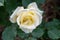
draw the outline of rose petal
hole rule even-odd
[[[25,9],[22,7],[17,7],[16,9],[10,17],[10,21],[13,23],[16,23],[17,15],[17,14],[19,11],[20,10]]]
[[[23,25],[22,24],[23,28],[31,29],[35,29],[40,23],[41,25],[42,20],[42,16],[43,15],[39,14],[40,13],[33,9],[24,9],[23,11],[22,9],[20,15],[22,12],[33,11],[36,13],[37,17],[35,17],[33,18],[37,20],[36,21],[33,25],[29,26]],[[21,27],[20,21],[20,17],[22,16],[18,16],[17,20],[17,24]]]
[[[36,21],[35,25],[36,27],[41,24],[42,20],[42,15],[38,15],[36,19],[35,17]]]
[[[21,27],[29,29],[35,29],[37,27],[33,25],[35,24],[29,26],[27,25],[21,25],[20,22],[20,16],[18,16],[17,20],[17,24]]]
[[[42,12],[43,11],[39,12],[33,9],[28,10],[30,11],[34,11],[37,16],[35,18],[36,22],[35,25],[36,27],[41,24],[42,20],[42,15],[39,13],[44,13]]]
[[[26,33],[30,33],[34,30],[32,29],[24,28],[25,26],[21,27],[19,27],[20,29]]]
[[[34,9],[40,13],[42,16],[43,12],[44,11],[39,10],[38,6],[37,6],[36,2],[32,2],[34,3],[30,3],[27,8],[30,9]]]
[[[36,2],[33,2],[29,4],[27,8],[34,8],[34,9],[38,8]]]

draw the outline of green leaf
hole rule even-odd
[[[54,29],[55,28],[60,29],[60,21],[57,19],[53,19],[53,21],[46,23],[45,26],[48,30]]]
[[[50,39],[53,40],[59,40],[57,39]]]
[[[13,25],[8,27],[3,31],[2,35],[2,39],[5,40],[14,40],[14,38],[15,38],[17,33],[16,29],[16,25]]]
[[[5,25],[3,26],[8,25],[10,24],[8,17],[9,16],[4,7],[1,6],[0,9],[0,24]]]
[[[24,39],[27,40],[38,40],[35,38],[29,37],[28,39]]]
[[[25,33],[20,29],[17,30],[17,35],[22,38],[27,38],[29,35]]]
[[[22,5],[25,7],[27,7],[29,3],[33,2],[30,0],[22,0]]]
[[[45,0],[33,0],[33,1],[38,3],[36,4],[41,4],[45,3]]]
[[[5,7],[8,13],[11,15],[11,14],[17,7],[21,5],[20,2],[21,4],[21,0],[18,2],[18,0],[5,0]]]
[[[53,30],[49,30],[48,32],[48,36],[52,39],[56,39],[60,38],[60,30],[54,29]]]
[[[46,23],[45,27],[48,29],[48,36],[53,39],[57,39],[60,38],[60,21],[57,19],[53,19],[53,21]]]
[[[0,0],[0,6],[4,6],[4,0]]]
[[[32,32],[32,36],[37,38],[41,37],[44,33],[44,30],[41,28],[37,28]]]

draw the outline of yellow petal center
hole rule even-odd
[[[26,13],[23,13],[20,21],[20,24],[28,25],[32,25],[35,21],[34,18],[35,14],[31,11],[30,11]]]

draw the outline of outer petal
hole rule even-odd
[[[22,12],[33,11],[37,14],[37,19],[35,16],[36,21],[33,25],[29,26],[23,25],[20,24],[20,17],[22,16],[18,16],[17,20],[17,24],[18,24],[20,29],[24,31],[26,33],[31,33],[40,23],[41,25],[42,20],[42,16],[43,15],[39,14],[39,12],[33,9],[26,9],[19,11],[21,12],[20,15]]]
[[[26,33],[30,33],[35,29],[31,29],[23,28],[26,26],[22,27],[24,26],[20,27],[19,28]]]
[[[38,15],[37,17],[39,18],[36,18],[36,22],[35,25],[36,27],[42,23],[42,15]]]
[[[10,19],[9,19],[12,23],[16,23],[16,18],[17,20],[18,15],[17,15],[20,10],[25,9],[22,7],[17,7],[16,9],[10,17]]]
[[[29,4],[28,7],[29,8],[37,8],[37,6],[36,2],[33,2]]]
[[[36,21],[34,25],[36,26],[34,27],[36,27],[41,24],[42,20],[42,15],[40,14],[41,13],[33,9],[28,10],[30,11],[34,11],[37,15],[35,18]]]
[[[43,11],[39,10],[37,5],[36,2],[32,2],[34,3],[30,3],[28,6],[29,9],[34,9],[39,12],[40,12],[41,16],[43,13]]]

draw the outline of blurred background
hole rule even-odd
[[[43,36],[40,37],[35,39],[26,39],[26,40],[60,40],[59,38],[60,38],[60,0],[0,0],[0,40],[4,39],[3,40],[6,40],[6,38],[5,37],[9,37],[7,35],[2,35],[2,34],[5,34],[3,33],[5,31],[6,27],[10,26],[11,25],[13,24],[9,21],[9,17],[12,13],[18,6],[24,6],[26,8],[29,3],[36,2],[39,8],[40,9],[44,11],[44,14],[43,14],[43,20],[45,23],[42,23],[42,25],[44,26],[43,28],[44,29],[44,34],[43,35],[41,34]],[[16,36],[14,40],[25,40],[25,39],[20,37],[20,36],[17,35]],[[31,37],[31,35],[28,36]],[[11,39],[8,39],[8,40],[11,40]],[[53,31],[52,29],[54,29]],[[54,28],[57,28],[57,29]],[[47,26],[45,27],[45,26]],[[48,27],[46,28],[46,27]],[[57,30],[57,29],[59,29]],[[56,27],[55,27],[56,26]],[[51,30],[50,29],[51,29]],[[23,35],[23,34],[22,34]],[[4,37],[5,36],[5,37]]]

